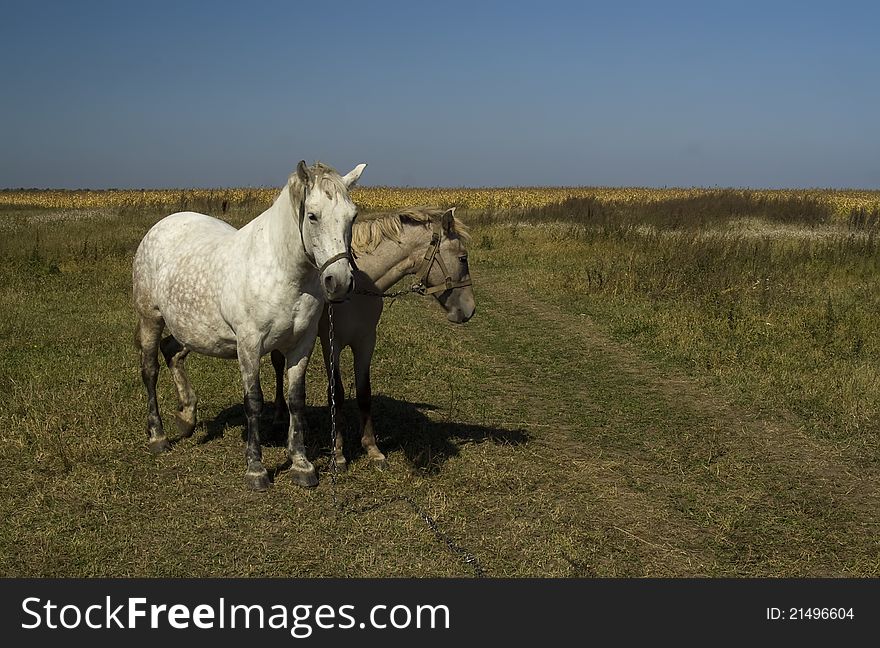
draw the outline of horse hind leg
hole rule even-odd
[[[178,396],[178,408],[175,418],[176,425],[181,436],[185,438],[191,436],[196,425],[197,398],[185,369],[185,360],[189,352],[177,339],[170,335],[161,340],[160,348],[171,374]]]
[[[278,350],[271,351],[271,360],[275,374],[275,404],[273,421],[273,425],[277,428],[284,426],[289,422],[289,415],[286,397],[284,390],[284,374],[286,363],[285,355]]]
[[[135,333],[135,342],[141,352],[141,376],[147,392],[148,405],[147,432],[150,451],[155,454],[170,450],[171,446],[165,434],[159,410],[156,389],[159,370],[158,354],[161,334],[164,327],[164,322],[161,317],[152,319],[141,317],[138,322]]]

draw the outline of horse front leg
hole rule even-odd
[[[321,345],[325,369],[328,378],[327,397],[328,405],[335,408],[335,416],[336,428],[334,438],[334,446],[331,450],[334,460],[332,465],[334,469],[341,472],[347,469],[347,461],[344,454],[344,439],[346,435],[346,428],[343,410],[345,398],[345,393],[339,364],[341,349],[334,345],[332,356],[333,371],[331,376],[330,368],[331,364],[331,354],[329,332],[322,329],[320,333],[321,337]]]
[[[376,342],[375,331],[373,334],[365,337],[352,347],[355,374],[356,394],[362,431],[362,445],[373,465],[380,470],[384,470],[387,466],[387,461],[385,456],[378,448],[372,421],[371,406],[372,398],[370,376],[370,365]]]
[[[244,389],[244,406],[247,419],[247,444],[245,452],[246,467],[245,482],[250,489],[256,491],[264,491],[268,489],[270,482],[268,473],[262,462],[262,455],[260,435],[260,420],[263,404],[263,398],[259,374],[259,365],[260,353],[258,344],[249,344],[246,338],[240,338],[237,347],[238,356]]]
[[[306,431],[305,408],[305,383],[306,369],[314,342],[313,337],[308,345],[302,343],[286,354],[288,386],[287,403],[289,412],[288,453],[291,464],[290,474],[293,482],[304,487],[315,487],[318,483],[317,472],[312,463],[308,461],[305,450],[304,439]]]

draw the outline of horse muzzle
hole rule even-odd
[[[473,316],[475,314],[476,308],[474,307],[467,311],[459,307],[455,307],[447,311],[447,320],[456,324],[462,324],[468,322]]]
[[[348,255],[337,255],[323,265],[321,275],[321,284],[326,300],[332,302],[337,302],[345,300],[349,295],[353,289],[354,281],[351,265],[348,260]],[[344,265],[341,261],[345,261]]]

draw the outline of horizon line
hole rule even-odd
[[[724,190],[747,191],[849,191],[880,192],[880,186],[872,187],[844,186],[764,186],[738,185],[594,185],[453,185],[446,186],[392,185],[358,185],[351,190],[370,189],[432,191],[527,190],[593,189],[600,190],[614,189],[659,190]],[[75,188],[55,187],[1,187],[0,192],[111,192],[134,191],[146,192],[187,191],[279,190],[283,187],[276,185],[229,185],[225,186],[151,187],[106,187],[102,188],[82,187]]]

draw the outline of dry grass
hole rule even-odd
[[[469,576],[474,572],[436,539],[421,519],[395,497],[411,495],[455,541],[477,556],[489,576],[876,576],[879,572],[877,477],[878,254],[870,222],[855,229],[819,203],[810,222],[751,215],[710,215],[694,227],[661,205],[632,203],[627,216],[588,196],[588,215],[574,203],[528,214],[470,212],[477,316],[457,328],[428,299],[400,299],[385,310],[374,367],[377,431],[391,464],[388,473],[374,473],[351,439],[352,468],[332,486],[326,474],[329,427],[320,362],[309,366],[309,453],[321,470],[322,483],[313,491],[296,488],[280,473],[268,494],[253,494],[243,489],[243,415],[239,374],[235,363],[191,357],[191,376],[200,396],[200,424],[193,438],[179,442],[170,454],[155,459],[145,450],[145,400],[131,341],[130,260],[138,241],[163,212],[125,207],[105,218],[104,206],[81,217],[6,207],[0,247],[0,467],[6,477],[0,486],[0,575],[18,576]],[[239,225],[260,210],[258,199],[227,206],[226,217]],[[160,377],[162,412],[169,418],[174,408],[173,389],[165,371]],[[283,464],[283,437],[279,433],[266,444],[268,466]],[[781,227],[834,235],[778,236]],[[722,195],[765,210],[773,205]]]

